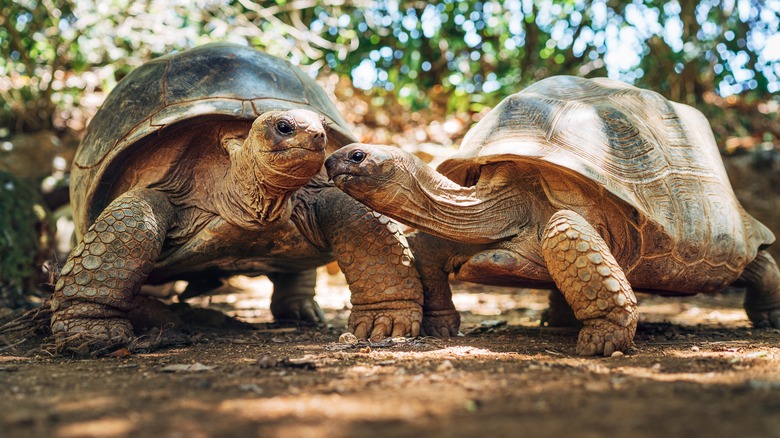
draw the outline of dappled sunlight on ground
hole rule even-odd
[[[49,436],[66,438],[155,436],[166,437],[275,437],[450,436],[455,437],[528,435],[538,437],[568,437],[574,429],[588,436],[656,437],[775,436],[780,427],[780,331],[752,329],[742,309],[742,293],[732,292],[718,295],[668,298],[638,294],[640,318],[634,348],[624,354],[606,358],[585,358],[574,355],[578,329],[539,327],[539,320],[548,300],[548,291],[493,287],[453,282],[454,301],[462,317],[461,336],[450,338],[399,338],[378,342],[339,342],[349,314],[349,291],[341,273],[319,270],[316,299],[325,311],[327,324],[322,327],[299,327],[274,323],[268,308],[273,287],[266,278],[235,277],[216,294],[189,300],[191,306],[213,308],[255,324],[252,330],[238,328],[200,329],[192,334],[193,344],[123,357],[80,360],[51,356],[34,346],[14,347],[0,353],[0,430],[10,437]]]

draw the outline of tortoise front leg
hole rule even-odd
[[[585,219],[573,211],[563,210],[554,214],[546,226],[542,242],[542,256],[557,287],[561,291],[577,317],[584,325],[580,332],[576,350],[579,355],[610,355],[615,351],[626,351],[631,345],[636,329],[638,317],[634,293],[624,273],[600,235]]]
[[[311,270],[289,273],[285,272],[268,274],[269,280],[273,283],[274,287],[271,299],[271,312],[277,321],[298,321],[314,323],[323,323],[325,319],[324,313],[314,299],[316,282],[316,270]]]
[[[448,260],[455,251],[454,243],[422,232],[416,232],[408,235],[408,241],[415,258],[415,264],[419,273],[423,289],[424,302],[423,307],[423,317],[421,333],[429,336],[444,337],[455,336],[459,333],[460,315],[454,306],[447,267]]]
[[[55,340],[57,350],[83,354],[103,348],[126,343],[133,335],[133,328],[127,317],[127,313],[133,306],[133,298],[147,278],[162,248],[166,233],[174,215],[172,206],[165,195],[153,190],[141,189],[128,192],[115,199],[100,215],[70,255],[60,274],[51,301],[52,316],[51,327]]]
[[[748,265],[740,278],[740,282],[746,285],[747,289],[744,304],[747,315],[753,324],[757,327],[769,327],[780,328],[780,271],[773,257],[765,251],[759,251],[757,257]]]
[[[348,323],[349,329],[359,338],[381,339],[390,336],[415,336],[419,334],[422,317],[422,287],[406,240],[396,224],[386,217],[375,213],[336,188],[327,188],[321,193],[317,202],[317,214],[320,227],[336,255],[338,263],[350,286],[352,307]]]

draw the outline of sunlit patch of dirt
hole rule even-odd
[[[539,318],[547,303],[547,292],[453,283],[454,301],[463,315],[462,336],[451,338],[400,338],[377,342],[339,343],[349,312],[349,294],[342,275],[328,275],[323,267],[319,276],[317,299],[325,311],[329,324],[320,328],[276,325],[268,310],[272,284],[263,278],[235,278],[217,295],[190,300],[190,305],[219,310],[252,323],[255,329],[198,329],[193,345],[116,358],[80,360],[51,356],[27,343],[0,351],[0,429],[3,437],[51,436],[68,438],[102,436],[218,437],[223,436],[269,437],[446,436],[572,436],[673,436],[778,436],[780,420],[780,330],[752,329],[741,307],[742,293],[676,298],[639,295],[640,322],[633,349],[626,354],[608,358],[582,358],[574,355],[577,329],[540,327]]]

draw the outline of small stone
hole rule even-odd
[[[239,385],[239,389],[243,391],[250,392],[257,394],[261,394],[263,393],[263,389],[257,385],[255,384],[242,384],[244,385]]]
[[[700,351],[700,347],[696,346],[692,346],[690,350],[694,352],[696,352]]]
[[[357,338],[354,334],[348,332],[340,335],[338,342],[340,343],[349,344],[354,344],[358,343],[358,339]]]
[[[257,364],[261,368],[271,368],[275,367],[279,364],[280,360],[276,358],[269,355],[263,355],[258,358]]]
[[[624,356],[624,353],[621,351],[614,351],[611,355],[610,357],[615,358]]]
[[[200,372],[213,370],[216,367],[212,366],[208,366],[198,362],[191,364],[176,364],[168,365],[160,369],[163,372],[173,373],[176,372]]]
[[[436,369],[437,372],[446,372],[453,371],[455,368],[451,361],[447,360],[444,360]]]

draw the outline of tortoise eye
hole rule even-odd
[[[288,121],[283,119],[276,122],[276,130],[282,135],[287,136],[292,134],[295,132],[295,128],[293,124]]]
[[[366,155],[363,151],[357,150],[348,154],[348,159],[353,162],[355,163],[359,163],[363,161],[366,157]]]

